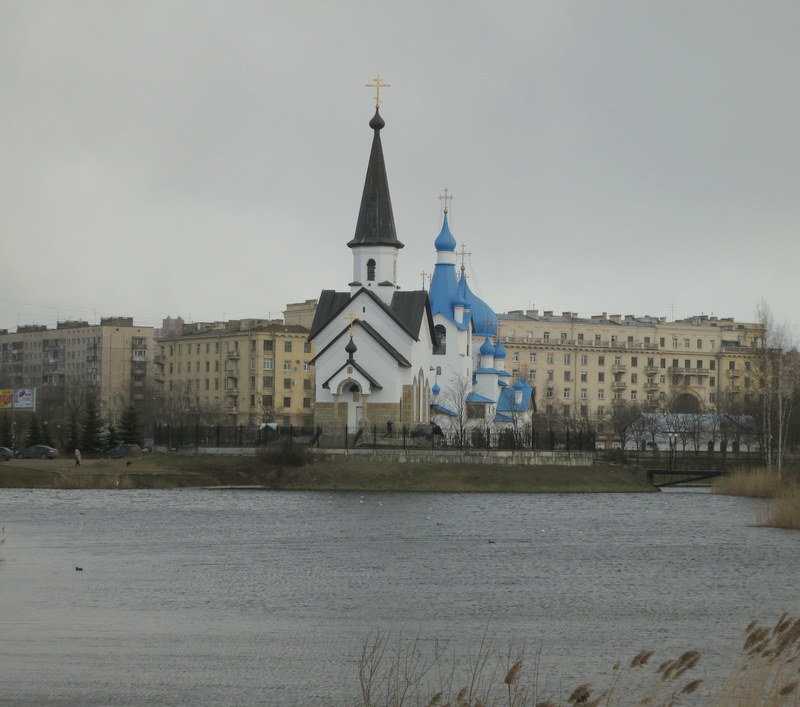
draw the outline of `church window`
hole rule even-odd
[[[442,371],[442,370],[441,366],[437,366],[436,369],[436,376],[441,375]]]
[[[436,355],[442,355],[446,354],[446,327],[440,324],[434,327],[435,338],[433,354]]]
[[[367,262],[367,281],[375,281],[375,270],[376,264],[374,259],[369,259]]]
[[[481,419],[485,418],[485,404],[481,403],[467,403],[467,415],[468,419]]]

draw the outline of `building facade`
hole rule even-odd
[[[100,414],[107,423],[116,425],[123,410],[129,405],[143,402],[151,377],[151,359],[153,348],[153,327],[134,326],[132,317],[103,317],[99,325],[91,325],[85,321],[60,321],[54,330],[40,325],[20,326],[16,332],[0,331],[0,387],[37,387],[37,408],[45,415],[67,416],[68,412],[80,409],[87,395],[95,395]]]
[[[764,382],[760,372],[764,357],[763,328],[756,324],[705,316],[670,322],[658,317],[603,314],[587,318],[568,312],[557,315],[550,311],[518,310],[499,315],[499,333],[508,355],[508,369],[514,374],[526,377],[534,388],[539,411],[552,415],[577,418],[604,417],[615,403],[630,401],[652,411],[702,412],[736,404],[747,405],[758,393]]]
[[[192,421],[227,424],[256,424],[274,422],[284,425],[305,426],[311,424],[313,418],[314,376],[313,369],[309,364],[314,352],[313,344],[307,341],[308,329],[298,325],[285,324],[280,320],[244,319],[225,322],[183,324],[183,334],[163,337],[157,340],[157,376],[160,386],[162,422],[185,424]]]

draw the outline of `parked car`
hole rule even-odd
[[[440,425],[434,424],[418,423],[415,427],[411,429],[410,434],[411,437],[420,437],[429,438],[433,436],[443,436],[443,432],[439,426]]]
[[[46,459],[52,459],[58,456],[58,451],[52,447],[45,445],[33,445],[17,453],[18,457],[29,459],[37,458]]]
[[[112,459],[117,459],[132,455],[141,453],[142,449],[136,444],[123,443],[111,449],[107,452],[106,457]]]
[[[6,447],[0,447],[0,461],[9,461],[13,455],[12,450]]]

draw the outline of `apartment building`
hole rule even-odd
[[[309,362],[314,356],[313,346],[306,341],[309,329],[296,324],[286,324],[281,320],[243,319],[224,322],[184,324],[181,335],[168,335],[157,340],[157,374],[162,390],[164,421],[185,422],[194,419],[225,424],[258,424],[264,422],[276,422],[283,425],[307,426],[313,423],[314,374]]]
[[[55,330],[42,325],[19,326],[16,332],[0,331],[0,387],[34,387],[38,389],[37,404],[43,415],[65,416],[68,409],[78,407],[77,402],[87,394],[96,394],[101,415],[109,424],[116,424],[121,413],[130,404],[142,401],[150,376],[149,362],[153,347],[153,327],[134,326],[132,317],[103,317],[98,325],[91,325],[86,321],[66,321],[57,323]]]
[[[631,401],[655,411],[670,409],[683,412],[718,409],[721,404],[741,403],[746,405],[763,384],[759,374],[764,352],[761,338],[764,332],[760,325],[713,317],[697,316],[670,322],[658,317],[603,314],[586,318],[578,317],[576,313],[529,310],[517,310],[499,315],[499,335],[507,352],[507,368],[512,374],[527,377],[535,389],[538,412],[571,417],[602,417],[616,401]]]

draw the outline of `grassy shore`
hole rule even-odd
[[[252,487],[276,490],[473,492],[552,493],[649,492],[656,490],[641,473],[621,468],[458,464],[404,463],[353,460],[317,461],[298,467],[280,467],[257,457],[182,456],[169,454],[146,454],[139,458],[126,460],[84,459],[80,470],[68,459],[42,460],[14,460],[0,464],[0,487],[12,488],[157,489],[192,487]]]

